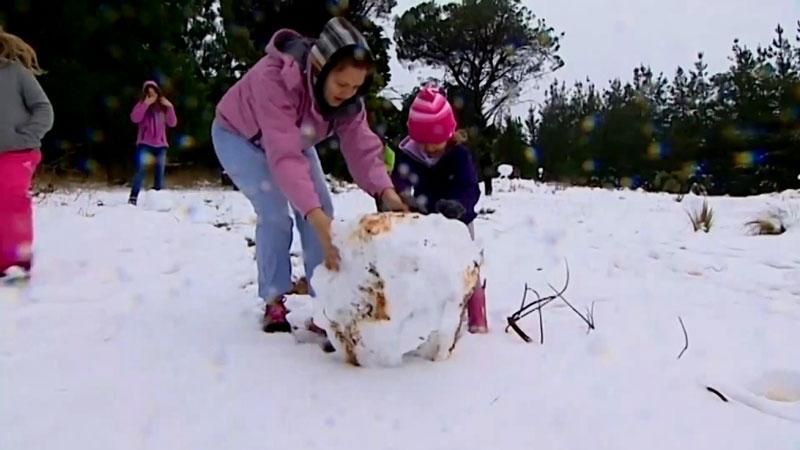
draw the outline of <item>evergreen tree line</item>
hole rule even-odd
[[[800,21],[796,35],[791,41],[781,26],[776,27],[774,39],[768,46],[751,49],[737,40],[733,42],[730,68],[724,72],[710,75],[702,53],[688,70],[679,66],[671,79],[644,66],[635,68],[630,83],[615,79],[602,89],[589,80],[569,86],[557,81],[550,85],[540,109],[531,109],[525,119],[506,118],[493,150],[496,161],[512,164],[518,177],[538,178],[540,169],[544,179],[583,185],[641,188],[660,191],[685,192],[695,183],[716,194],[745,195],[800,187]]]
[[[398,60],[439,69],[461,126],[468,128],[477,166],[484,177],[495,175],[498,164],[513,164],[516,176],[590,185],[641,187],[652,190],[684,191],[695,181],[714,193],[747,194],[798,187],[800,103],[800,35],[790,39],[779,26],[770,45],[751,49],[735,40],[729,70],[711,75],[701,54],[690,69],[679,68],[670,79],[645,67],[635,68],[632,81],[613,80],[601,89],[589,80],[570,86],[555,81],[547,90],[543,103],[523,118],[508,117],[509,108],[524,93],[527,82],[557,71],[564,63],[558,55],[562,35],[516,0],[464,0],[445,4],[431,0],[407,10],[393,24]],[[145,79],[156,79],[175,106],[180,125],[170,134],[172,164],[218,167],[209,136],[215,105],[229,86],[261,56],[271,35],[280,28],[291,28],[313,38],[329,18],[342,14],[362,29],[377,59],[377,79],[367,100],[371,127],[392,143],[405,135],[405,116],[415,91],[387,98],[379,94],[390,81],[389,39],[378,24],[389,19],[396,0],[307,1],[303,0],[65,0],[58,2],[23,0],[0,8],[0,25],[34,45],[46,74],[39,79],[54,104],[56,124],[43,143],[45,169],[63,175],[105,176],[111,184],[129,181],[136,130],[128,117]],[[348,178],[335,138],[317,146],[327,171],[338,177]]]

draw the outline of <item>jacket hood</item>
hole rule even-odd
[[[343,58],[350,56],[372,62],[373,58],[365,39],[349,22],[342,18],[333,18],[327,23],[318,39],[307,38],[290,29],[281,29],[275,33],[266,48],[266,53],[279,53],[290,57],[297,62],[307,82],[314,101],[320,114],[329,120],[341,116],[351,116],[359,113],[364,106],[362,98],[369,90],[372,80],[371,74],[368,75],[360,89],[350,100],[335,108],[327,104],[324,95],[324,84],[328,74]]]
[[[348,57],[372,63],[374,59],[370,49],[363,35],[345,19],[336,17],[328,22],[310,50],[308,58],[311,69],[311,79],[314,91],[314,96],[323,115],[330,116],[342,113],[349,114],[363,107],[361,98],[368,92],[372,83],[372,75],[370,71],[356,94],[345,103],[335,108],[331,107],[325,99],[324,92],[325,81],[333,68],[342,60]]]
[[[155,81],[151,80],[148,80],[143,83],[141,91],[144,93],[149,86],[150,86],[154,87],[157,91],[161,91],[160,87]]]
[[[329,65],[334,62],[338,53],[344,56],[352,56],[359,60],[372,61],[373,56],[366,40],[358,30],[344,18],[334,17],[326,23],[319,37],[312,47],[310,53],[311,63],[317,73],[321,73]]]

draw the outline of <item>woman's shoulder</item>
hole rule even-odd
[[[0,58],[0,71],[6,76],[16,76],[28,70],[19,62]]]

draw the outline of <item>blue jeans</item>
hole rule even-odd
[[[257,215],[255,235],[259,298],[269,301],[289,291],[292,286],[292,269],[290,259],[290,251],[293,238],[293,223],[287,198],[274,181],[263,150],[245,138],[224,128],[215,120],[212,126],[211,135],[216,155],[227,174],[252,204]],[[300,234],[305,273],[310,285],[312,272],[324,260],[324,253],[318,237],[311,224],[298,211],[293,210],[294,221]],[[312,147],[303,151],[303,155],[307,158],[311,169],[310,174],[323,209],[329,216],[333,218],[333,205],[316,149]]]
[[[132,183],[132,187],[130,195],[130,200],[137,200],[148,165],[147,160],[148,155],[152,156],[154,160],[155,171],[154,178],[154,190],[162,190],[164,182],[167,147],[154,147],[143,144],[139,144],[136,150],[136,171]]]

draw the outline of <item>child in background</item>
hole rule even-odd
[[[53,124],[53,111],[50,101],[34,76],[43,73],[38,64],[37,56],[32,47],[16,36],[5,32],[0,28],[0,166],[0,278],[10,268],[15,266],[29,272],[32,264],[33,229],[33,208],[30,193],[33,176],[41,158],[41,141]]]
[[[290,263],[290,250],[293,238],[293,224],[297,225],[302,243],[305,272],[313,296],[313,270],[322,262],[329,270],[339,270],[340,255],[332,240],[331,229],[333,205],[315,145],[334,133],[338,135],[342,152],[354,180],[368,194],[379,197],[390,210],[408,210],[394,188],[381,156],[384,146],[380,138],[369,128],[363,96],[368,91],[374,60],[365,39],[355,27],[343,18],[337,17],[328,21],[317,40],[305,38],[293,30],[283,29],[273,35],[264,56],[225,94],[218,105],[211,132],[215,151],[224,170],[252,204],[257,215],[256,236],[256,255],[259,295],[266,303],[262,327],[265,332],[292,331],[287,321],[283,297],[292,290],[292,267]],[[290,214],[289,205],[293,211],[294,223]]]
[[[168,146],[166,127],[174,128],[177,124],[177,119],[173,105],[162,93],[156,81],[147,81],[143,84],[141,97],[130,114],[130,120],[138,126],[136,156],[135,162],[136,170],[132,183],[132,187],[129,199],[129,204],[136,205],[147,166],[148,157],[152,157],[155,162],[154,189],[159,190],[163,189],[166,161],[166,154]]]
[[[477,173],[473,163],[470,150],[465,146],[466,134],[462,131],[456,133],[456,120],[447,98],[437,88],[425,87],[418,94],[411,106],[408,119],[408,136],[400,144],[392,174],[393,183],[411,209],[425,214],[439,213],[451,219],[461,220],[468,228],[470,235],[474,240],[473,222],[477,215],[474,208],[480,196]],[[488,333],[484,286],[479,283],[468,302],[469,328],[470,333]]]

